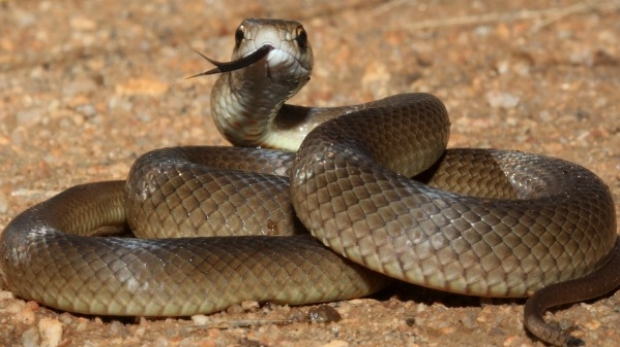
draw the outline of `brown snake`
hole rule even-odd
[[[212,92],[212,111],[218,128],[236,147],[175,147],[148,152],[135,162],[127,181],[100,182],[74,187],[18,215],[3,231],[0,248],[2,270],[9,289],[20,297],[63,310],[100,315],[183,316],[217,311],[244,300],[299,304],[346,299],[370,294],[384,286],[390,277],[449,292],[488,297],[525,297],[537,292],[526,302],[525,325],[535,336],[555,345],[579,345],[583,342],[545,323],[541,314],[551,306],[594,298],[616,289],[620,283],[620,246],[617,240],[614,204],[606,184],[585,168],[558,159],[517,152],[474,149],[445,149],[449,132],[448,114],[439,99],[427,94],[398,95],[367,104],[321,109],[283,104],[309,80],[313,55],[304,29],[298,22],[271,20],[245,20],[236,31],[232,63],[213,62],[218,68],[198,75],[222,73]],[[127,223],[136,236],[157,238],[86,237],[118,230]],[[299,152],[251,148],[257,146],[295,150]],[[324,246],[303,232],[302,223]],[[294,233],[303,235],[274,237]]]

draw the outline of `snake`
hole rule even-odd
[[[557,346],[578,346],[585,342],[543,320],[543,313],[554,306],[596,298],[612,291],[620,285],[620,243],[617,236],[614,203],[608,187],[594,173],[578,165],[557,158],[515,151],[468,148],[447,148],[450,125],[447,109],[437,97],[423,93],[399,94],[368,103],[336,107],[305,107],[285,103],[309,81],[314,61],[307,32],[300,22],[270,19],[245,19],[234,32],[235,46],[230,62],[219,62],[201,55],[217,67],[190,77],[219,74],[211,93],[211,110],[216,128],[236,147],[186,146],[157,149],[142,155],[134,163],[126,180],[89,183],[75,186],[22,212],[5,227],[0,240],[1,269],[8,289],[19,297],[61,310],[94,315],[135,316],[183,316],[215,312],[246,300],[296,305],[343,300],[369,295],[387,286],[394,279],[453,293],[480,297],[527,298],[523,325],[537,338]],[[117,235],[130,230],[136,237]]]

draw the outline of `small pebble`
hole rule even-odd
[[[241,304],[241,306],[244,310],[249,311],[255,311],[259,309],[260,307],[259,303],[256,301],[244,301]]]
[[[476,321],[476,320],[473,315],[469,314],[466,314],[461,320],[462,323],[466,328],[473,329],[477,326]]]
[[[69,313],[67,312],[63,312],[65,313],[61,313],[58,317],[59,321],[65,325],[68,325],[73,323],[76,319],[75,317]],[[78,321],[87,319],[80,317],[79,319],[78,317],[77,319]]]
[[[308,312],[308,317],[311,322],[320,323],[339,322],[341,318],[340,314],[332,307],[328,305],[322,305],[316,308],[311,308]]]
[[[39,333],[35,327],[30,327],[32,328],[27,329],[21,336],[23,346],[26,347],[38,347],[41,345],[39,344],[40,338]]]
[[[35,312],[31,309],[27,307],[24,310],[19,313],[19,318],[21,322],[27,325],[31,325],[35,323],[36,319]]]
[[[226,309],[226,312],[230,314],[238,314],[243,313],[246,311],[239,305],[235,304],[230,306]]]
[[[308,320],[308,316],[302,309],[295,307],[296,308],[291,308],[289,312],[287,313],[286,318],[287,321],[300,322],[306,321]]]
[[[38,325],[39,333],[41,337],[41,347],[56,347],[60,342],[62,337],[63,329],[62,323],[59,320],[51,318],[41,318]]]
[[[209,319],[207,316],[203,315],[193,315],[195,316],[191,316],[191,318],[194,324],[197,325],[206,325],[209,320]]]
[[[15,299],[15,297],[13,293],[8,291],[0,291],[0,300],[6,300]]]
[[[129,335],[129,333],[125,325],[118,321],[113,321],[110,325],[110,334],[113,336],[120,336],[118,335],[125,337]]]
[[[84,319],[80,318],[76,327],[75,326],[75,331],[79,332],[83,332],[88,331],[88,329],[89,323],[87,319]]]

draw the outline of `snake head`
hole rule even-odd
[[[257,68],[268,72],[263,75],[268,76],[279,74],[285,79],[290,80],[294,75],[295,79],[303,84],[308,81],[313,65],[313,55],[306,30],[299,22],[269,19],[246,19],[237,28],[234,35],[235,45],[230,63],[216,61],[198,52],[195,52],[217,67],[210,70],[193,75],[188,78],[235,71],[249,67],[265,58],[265,66]]]

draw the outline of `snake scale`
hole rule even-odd
[[[449,292],[487,297],[530,297],[525,307],[525,327],[540,339],[556,345],[577,346],[584,342],[546,323],[541,314],[552,306],[589,299],[613,291],[620,283],[620,246],[617,240],[614,204],[607,186],[589,170],[559,159],[511,151],[472,149],[446,149],[450,122],[442,101],[429,94],[403,94],[364,104],[331,108],[313,108],[284,104],[309,80],[314,60],[306,31],[297,21],[244,20],[235,32],[236,44],[231,63],[212,62],[217,68],[197,75],[221,74],[212,91],[211,106],[216,126],[236,147],[172,147],[146,153],[135,162],[126,181],[99,182],[73,187],[17,216],[3,231],[0,248],[2,270],[9,289],[20,297],[62,310],[99,315],[181,316],[218,311],[244,300],[299,304],[341,300],[368,295],[387,285],[389,277]],[[95,237],[128,227],[139,238]]]

